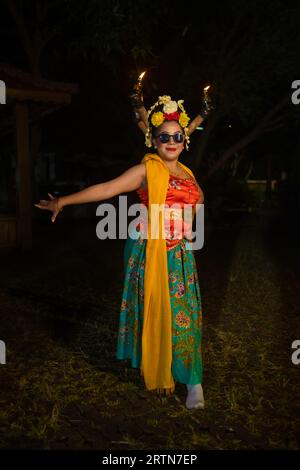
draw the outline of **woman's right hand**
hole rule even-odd
[[[52,199],[50,201],[48,200],[40,200],[38,204],[33,205],[37,207],[44,210],[50,210],[52,213],[51,221],[54,222],[57,216],[63,209],[59,204],[59,198],[56,198],[49,193],[48,192],[48,196]]]

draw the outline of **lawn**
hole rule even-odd
[[[1,253],[0,284],[1,339],[7,344],[7,364],[0,366],[1,386],[0,409],[0,448],[70,449],[300,449],[300,421],[299,404],[300,368],[291,362],[291,343],[300,338],[299,311],[299,234],[285,216],[271,217],[260,214],[248,214],[235,223],[222,223],[209,230],[203,249],[195,253],[203,304],[203,345],[205,410],[190,411],[185,408],[185,386],[177,383],[175,394],[169,397],[160,397],[146,391],[138,370],[131,368],[128,362],[115,360],[115,356],[123,277],[123,241],[113,240],[104,241],[96,240],[94,223],[71,223],[61,219],[54,224],[37,222],[34,229],[34,249],[29,253]]]

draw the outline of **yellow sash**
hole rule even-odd
[[[144,282],[144,302],[142,344],[142,356],[141,373],[144,377],[145,385],[148,390],[155,390],[159,393],[172,393],[176,387],[171,373],[172,359],[172,317],[169,287],[166,242],[162,235],[164,231],[164,213],[160,213],[159,218],[151,218],[151,210],[152,204],[165,205],[169,179],[169,169],[162,159],[156,154],[147,153],[142,160],[146,165],[146,169],[148,188],[148,236],[146,250],[146,256]],[[153,227],[157,228],[158,221],[158,238],[151,238]],[[193,178],[193,172],[182,163],[178,162]]]

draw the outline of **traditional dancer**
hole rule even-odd
[[[202,363],[202,312],[201,297],[194,254],[187,246],[189,240],[186,234],[191,226],[192,220],[184,220],[184,207],[187,203],[194,208],[205,201],[203,193],[190,169],[177,160],[185,147],[188,149],[190,134],[207,117],[212,107],[205,95],[200,113],[191,123],[183,105],[183,100],[175,101],[168,95],[160,96],[147,113],[143,104],[141,81],[139,81],[131,98],[138,125],[145,134],[145,144],[154,151],[145,155],[140,164],[133,166],[115,179],[88,187],[82,191],[56,198],[49,194],[50,200],[40,200],[36,207],[52,211],[52,223],[64,206],[105,200],[125,192],[136,190],[142,204],[148,208],[147,218],[141,221],[136,228],[134,237],[131,232],[125,244],[124,257],[124,284],[121,306],[116,358],[121,359],[130,359],[132,367],[140,368],[147,390],[169,393],[174,392],[176,380],[187,385],[186,408],[204,408],[204,401],[202,383],[203,368]],[[163,214],[155,217],[151,209],[155,205],[164,206]],[[153,228],[158,230],[159,236],[153,237]]]

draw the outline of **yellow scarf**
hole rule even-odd
[[[172,361],[172,317],[169,287],[166,241],[162,236],[164,232],[164,214],[160,213],[158,221],[158,238],[151,239],[151,204],[165,205],[169,179],[169,169],[162,159],[156,154],[147,153],[142,160],[146,165],[146,170],[148,186],[148,236],[146,250],[146,256],[144,282],[144,302],[142,344],[142,356],[141,373],[144,377],[146,389],[168,394],[174,392],[175,386],[171,371]],[[182,163],[178,162],[187,173],[194,177],[192,171]]]

